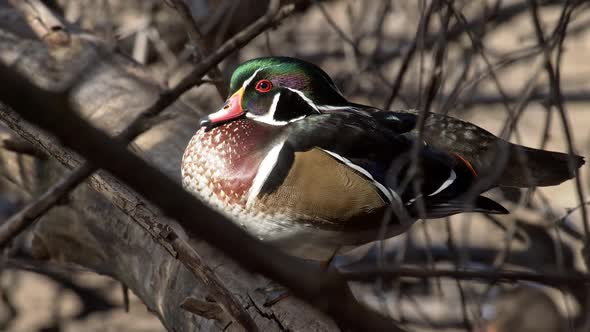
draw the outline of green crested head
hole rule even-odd
[[[293,89],[301,92],[317,105],[332,105],[336,106],[346,104],[346,100],[336,86],[330,77],[319,67],[311,63],[299,59],[287,57],[264,57],[250,60],[241,64],[232,75],[230,85],[230,96],[234,93],[250,78],[252,78],[249,83],[255,83],[261,79],[266,79],[272,82],[275,87],[284,87]],[[252,76],[256,73],[256,77]]]
[[[230,95],[221,110],[209,116],[203,121],[203,125],[219,124],[239,117],[243,115],[254,120],[274,125],[283,125],[310,115],[320,113],[321,107],[333,107],[344,106],[348,103],[329,76],[318,67],[312,64],[298,59],[286,57],[265,57],[250,60],[240,65],[232,75],[230,85]]]

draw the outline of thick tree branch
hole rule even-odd
[[[206,58],[199,64],[180,82],[172,89],[162,92],[159,99],[149,107],[118,136],[122,139],[130,141],[148,129],[147,124],[162,111],[173,103],[182,94],[200,82],[201,77],[231,53],[244,45],[269,27],[286,17],[293,11],[293,6],[282,8],[276,16],[265,16],[258,20],[244,31],[226,42],[213,54]],[[83,164],[70,174],[69,178],[63,181],[59,188],[54,188],[34,202],[28,205],[18,214],[11,218],[0,227],[0,247],[5,246],[6,242],[34,222],[34,220],[52,206],[62,197],[91,175],[97,169],[87,164]]]
[[[175,258],[179,260],[192,274],[207,286],[211,296],[228,311],[230,315],[248,331],[258,331],[256,324],[231,293],[200,256],[187,242],[178,237],[175,231],[167,225],[163,224],[158,221],[161,217],[147,207],[133,203],[123,203],[120,208],[144,229],[166,250]],[[8,220],[35,220],[52,207],[56,202],[60,200],[77,185],[76,182],[84,173],[89,171],[88,166],[94,173],[95,167],[85,163],[51,187],[33,202],[13,216]],[[20,133],[26,133],[27,129],[22,125],[20,117],[16,116],[0,105],[0,116],[9,127]],[[7,241],[11,238],[3,238],[9,234],[17,234],[23,230],[20,223],[5,222],[0,228],[0,241]],[[117,182],[107,174],[101,174],[107,181],[102,181],[98,179],[93,179],[94,187],[117,192],[124,192],[128,189],[119,187],[115,191],[108,183],[108,179]],[[131,202],[139,202],[142,200],[130,192],[124,193]],[[210,306],[217,305],[211,302]],[[42,146],[47,145],[39,142]]]
[[[127,142],[132,140],[147,129],[152,119],[169,106],[183,93],[200,82],[201,77],[225,58],[230,53],[244,45],[263,31],[289,15],[293,9],[291,5],[280,10],[274,5],[266,15],[252,24],[250,28],[224,43],[217,52],[206,58],[194,68],[192,72],[175,87],[162,93],[159,99],[147,109],[118,136]],[[0,228],[0,247],[5,246],[7,242],[25,229],[53,206],[62,198],[81,183],[97,169],[91,165],[84,163],[38,198],[9,219]],[[210,287],[214,296],[229,312],[239,322],[249,330],[255,330],[256,326],[253,321],[207,266],[199,258],[198,254],[183,241],[178,239],[176,244],[162,243],[169,251],[181,248],[181,261]],[[43,5],[33,1],[34,5],[19,3],[19,7],[32,22],[40,22],[32,25],[39,36],[44,36],[57,23],[51,24],[44,23],[47,17],[49,22],[58,21]],[[155,219],[150,219],[151,224],[143,225],[148,230],[161,229],[163,225],[158,225]],[[156,231],[154,235],[158,238],[160,231]],[[65,31],[62,24],[60,31]],[[43,30],[47,26],[51,27]]]
[[[365,307],[356,300],[348,288],[346,280],[337,272],[333,270],[325,271],[280,252],[273,247],[257,240],[217,212],[207,207],[163,173],[128,151],[121,138],[113,139],[91,125],[71,110],[66,93],[53,93],[42,90],[28,82],[5,66],[0,65],[0,74],[12,82],[10,87],[0,86],[0,99],[16,110],[28,120],[53,133],[69,147],[87,158],[91,162],[117,176],[159,207],[164,213],[178,221],[184,229],[192,235],[203,239],[219,249],[249,270],[262,273],[290,288],[295,294],[346,325],[364,329],[386,329],[392,331],[402,331],[393,321]]]

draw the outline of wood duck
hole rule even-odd
[[[417,111],[386,111],[347,101],[329,76],[317,66],[299,59],[284,57],[266,57],[250,60],[240,65],[231,76],[230,96],[220,110],[204,118],[200,123],[201,127],[191,139],[183,155],[182,168],[183,185],[201,199],[218,209],[259,239],[273,243],[293,255],[308,259],[325,260],[340,248],[359,245],[377,239],[380,235],[386,238],[405,232],[417,218],[439,218],[463,212],[508,213],[500,204],[479,194],[494,187],[524,187],[556,185],[571,178],[584,161],[582,157],[528,148],[507,142],[473,124],[449,116],[427,113],[422,142],[417,142]],[[419,144],[420,185],[407,185],[410,172],[412,146]],[[402,213],[391,214],[390,206],[402,206]]]

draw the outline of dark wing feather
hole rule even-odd
[[[356,111],[350,112],[340,111],[311,116],[291,124],[285,134],[285,145],[289,151],[307,151],[313,148],[321,148],[344,158],[365,170],[377,181],[386,187],[396,190],[406,175],[409,162],[409,151],[414,143],[412,135],[405,135],[399,131],[403,124],[395,128],[383,125],[381,118],[360,114]],[[432,209],[432,215],[451,214],[468,210],[487,211],[487,208],[477,206],[468,208],[467,203],[458,199],[469,187],[474,177],[470,169],[463,164],[462,160],[444,151],[425,145],[421,150],[422,169],[424,176],[420,190],[428,207]],[[412,201],[419,193],[414,192],[412,186],[408,186],[399,194],[412,212]],[[449,185],[444,184],[448,180],[452,172],[456,178]],[[428,196],[442,187],[446,188],[435,195]],[[499,209],[495,208],[489,212],[497,213]]]
[[[425,218],[443,218],[455,214],[465,212],[477,212],[493,214],[505,214],[509,213],[502,205],[484,196],[477,196],[474,202],[467,200],[455,199],[443,201],[441,200],[433,201],[429,200],[425,200],[425,204],[426,216],[422,216]],[[413,211],[411,211],[414,215],[418,216],[419,214],[416,207],[412,206]]]
[[[385,162],[391,159],[391,154],[402,153],[408,149],[411,143],[405,138],[382,126],[372,118],[354,113],[340,112],[310,116],[291,124],[286,132],[286,142],[292,146],[296,151],[304,151],[317,147],[331,151],[348,158],[363,158],[374,159]]]
[[[516,187],[549,186],[558,184],[575,176],[575,172],[571,172],[567,162],[571,162],[575,171],[584,164],[584,157],[530,148],[508,142],[473,124],[445,115],[433,113],[427,113],[423,137],[426,143],[435,148],[456,154],[466,161],[477,173],[493,173],[494,169],[501,167],[502,171],[489,187],[499,186]],[[410,133],[415,132],[415,127],[418,111],[398,111],[394,112],[375,110],[367,111],[385,126],[401,131]]]

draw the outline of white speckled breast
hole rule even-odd
[[[297,211],[278,208],[272,210],[261,208],[262,205],[246,206],[248,194],[261,162],[271,146],[270,142],[280,133],[281,127],[272,126],[245,119],[239,119],[206,131],[202,127],[191,139],[184,153],[181,167],[183,186],[199,198],[227,216],[257,238],[276,244],[288,253],[304,258],[322,260],[327,259],[341,246],[369,242],[377,236],[376,230],[368,230],[349,232],[320,228],[297,215]]]

